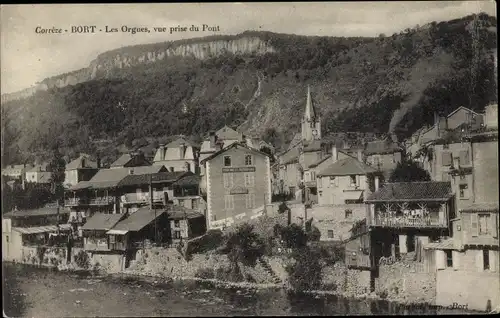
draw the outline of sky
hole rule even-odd
[[[377,36],[381,33],[388,35],[419,25],[435,21],[444,21],[462,17],[473,13],[484,12],[496,17],[496,3],[492,1],[409,1],[405,2],[344,2],[232,3],[193,3],[89,4],[67,4],[1,5],[0,17],[1,37],[1,90],[2,94],[27,88],[48,77],[87,67],[100,53],[124,46],[160,42],[219,34],[237,34],[247,30],[259,30],[302,35],[337,36]],[[148,27],[151,33],[103,32],[80,34],[71,32],[71,26],[95,25],[97,29],[129,27]],[[219,31],[163,33],[155,32],[152,28],[200,25],[219,26]],[[35,32],[37,27],[62,29],[63,34],[40,34]]]

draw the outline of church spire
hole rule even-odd
[[[305,111],[304,118],[306,121],[314,121],[316,117],[316,115],[313,103],[311,96],[310,90],[310,86],[308,84],[307,96],[306,107]]]

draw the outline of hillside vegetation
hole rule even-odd
[[[124,150],[137,146],[137,140],[157,139],[176,134],[192,135],[198,138],[207,131],[220,128],[224,124],[236,125],[248,134],[270,138],[270,131],[278,147],[290,141],[299,126],[305,103],[307,85],[310,85],[317,109],[321,112],[325,133],[352,131],[384,133],[395,132],[404,138],[422,126],[431,123],[434,111],[446,113],[462,105],[481,112],[487,104],[497,100],[493,57],[496,52],[496,18],[481,14],[404,30],[398,34],[368,38],[310,37],[251,31],[235,36],[239,39],[258,37],[273,50],[264,54],[237,54],[225,53],[206,59],[176,56],[121,68],[109,68],[97,74],[93,80],[60,88],[54,87],[26,98],[2,104],[2,163],[20,162],[48,155],[50,149],[57,147],[66,155],[73,158],[78,151],[94,154],[99,151],[102,158],[115,159],[118,147]],[[146,45],[118,49],[121,55],[149,52],[156,46]],[[105,52],[97,58],[101,62],[116,55]],[[185,44],[217,39],[184,40]]]

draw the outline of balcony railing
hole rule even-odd
[[[417,218],[407,217],[392,217],[376,216],[374,220],[372,220],[372,226],[389,227],[395,227],[426,228],[438,228],[447,227],[446,220],[440,220],[436,217],[421,217]]]
[[[69,198],[65,200],[65,206],[79,206],[77,205],[85,204],[85,199],[81,198]]]
[[[123,203],[144,203],[149,202],[150,198],[150,194],[148,193],[130,193],[122,196],[121,199]],[[162,192],[153,192],[153,201],[156,202],[160,202],[164,200],[164,193]]]
[[[107,205],[111,204],[115,202],[115,198],[113,197],[100,197],[98,198],[93,198],[89,200],[89,205]]]

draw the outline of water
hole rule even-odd
[[[332,296],[292,295],[282,290],[262,290],[228,289],[215,288],[205,283],[193,282],[181,282],[165,283],[133,278],[97,277],[86,274],[64,273],[25,265],[4,263],[3,273],[4,309],[6,315],[10,317],[65,317],[148,316],[230,316],[277,315],[349,315],[392,314],[434,314],[436,311],[424,310],[410,312],[384,301],[354,300]]]

